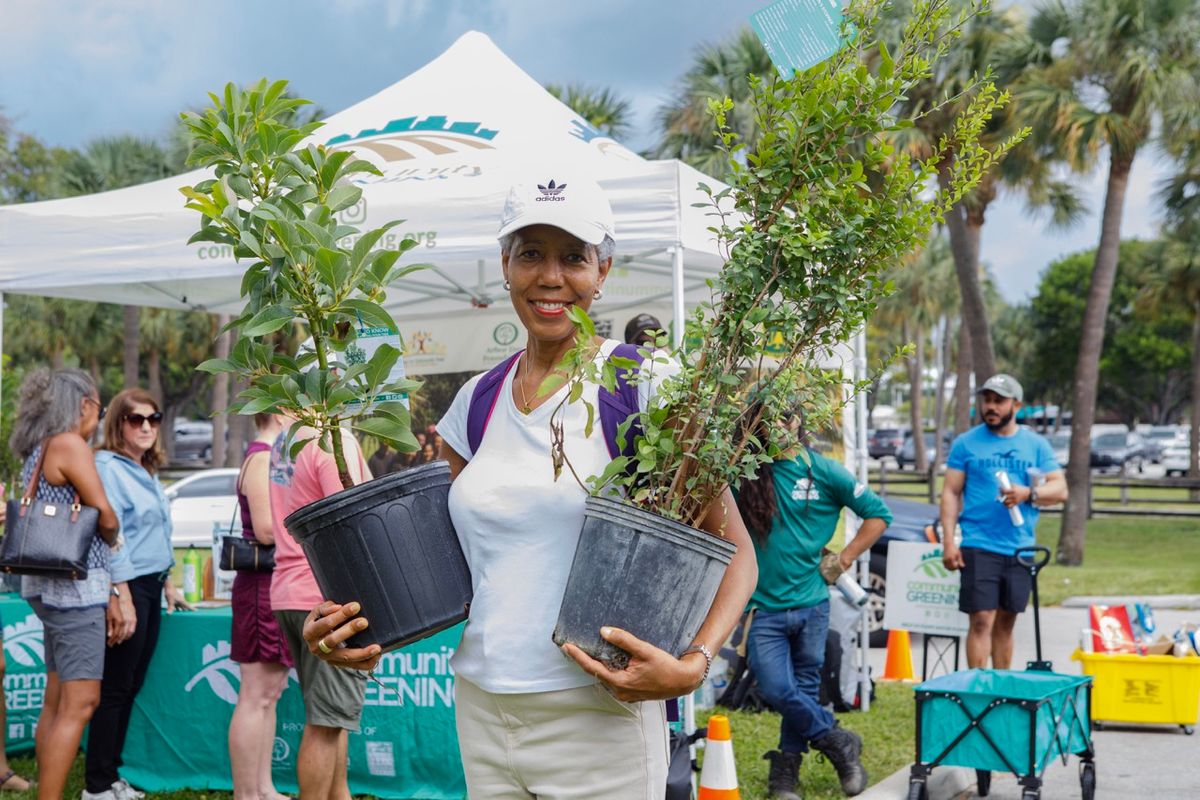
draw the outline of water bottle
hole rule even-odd
[[[846,601],[855,607],[861,607],[866,604],[868,598],[868,594],[853,577],[850,571],[846,571],[840,575],[835,584],[838,589]]]
[[[1009,516],[1013,526],[1019,527],[1023,526],[1024,522],[1023,515],[1018,505],[1008,507]],[[1006,470],[998,470],[995,475],[1002,489],[1005,493],[1013,488]]]
[[[202,598],[201,576],[202,572],[202,554],[193,544],[189,546],[184,556],[182,566],[184,599],[189,603],[199,602]]]

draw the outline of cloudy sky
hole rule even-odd
[[[638,150],[654,141],[654,110],[667,98],[698,45],[730,37],[766,0],[611,0],[589,3],[543,0],[210,0],[200,3],[165,0],[0,0],[0,110],[19,128],[55,145],[81,146],[94,137],[127,133],[163,137],[181,108],[203,104],[206,94],[231,80],[242,84],[263,76],[289,79],[297,91],[332,112],[368,97],[432,59],[468,30],[482,31],[534,78],[544,83],[578,82],[612,88],[634,103],[636,132],[626,144]],[[992,208],[984,234],[982,257],[991,266],[1006,298],[1015,302],[1034,292],[1040,270],[1060,255],[1095,245],[1104,187],[1102,171],[1087,180],[1086,195],[1094,214],[1069,231],[1048,231],[1042,221],[1027,215],[1019,198],[1005,197]],[[1151,153],[1135,166],[1123,228],[1124,236],[1153,236],[1159,215],[1152,196],[1167,167]]]

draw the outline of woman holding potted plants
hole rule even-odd
[[[540,182],[514,185],[503,212],[499,237],[505,287],[528,337],[525,352],[509,362],[486,415],[470,412],[482,375],[466,383],[437,427],[445,442],[441,452],[451,467],[450,511],[472,574],[474,597],[462,641],[454,657],[458,731],[469,795],[480,797],[560,797],[567,793],[608,798],[662,798],[668,757],[663,699],[686,694],[703,682],[714,652],[729,634],[754,586],[757,572],[750,540],[728,492],[709,511],[701,527],[722,534],[738,547],[713,605],[692,646],[677,657],[616,628],[603,628],[602,637],[631,654],[625,670],[613,670],[569,644],[559,649],[550,641],[583,521],[586,491],[573,480],[556,481],[550,445],[552,416],[573,470],[582,475],[601,473],[612,458],[602,435],[586,436],[587,416],[583,404],[561,404],[569,387],[558,369],[564,355],[576,344],[576,329],[567,312],[573,307],[585,310],[601,296],[615,247],[611,209],[597,183],[545,174]],[[312,652],[333,663],[369,670],[378,661],[381,649],[337,647],[366,624],[342,606],[327,602],[311,613],[304,633]],[[595,359],[608,359],[618,342],[596,338]],[[643,409],[655,385],[653,380],[638,385]],[[601,388],[592,382],[581,389],[595,403]],[[513,723],[526,732],[517,741],[508,734]],[[484,431],[469,431],[473,420],[483,420]]]

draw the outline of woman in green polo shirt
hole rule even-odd
[[[839,568],[844,571],[879,538],[893,517],[885,505],[869,488],[857,482],[843,466],[805,447],[801,418],[798,413],[785,419],[787,447],[774,461],[761,465],[755,479],[739,486],[738,505],[753,539],[759,566],[759,579],[748,608],[756,610],[748,637],[749,660],[764,698],[782,717],[779,749],[763,756],[771,762],[768,783],[771,798],[797,800],[796,786],[801,758],[810,746],[826,755],[838,773],[844,793],[854,796],[866,787],[867,774],[860,761],[862,742],[857,734],[838,727],[832,714],[819,705],[818,695],[829,623],[829,588],[820,568],[823,548],[831,541],[843,508],[849,508],[864,521],[855,539],[826,567],[835,579]],[[755,432],[759,442],[779,439],[762,430]]]

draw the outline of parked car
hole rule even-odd
[[[870,647],[886,647],[887,632],[883,627],[886,598],[887,554],[890,543],[894,541],[915,542],[939,542],[941,537],[940,512],[938,506],[917,501],[887,497],[884,501],[893,515],[893,521],[870,550],[869,564],[870,576],[868,585],[863,587],[868,591],[868,626]]]
[[[1056,461],[1064,470],[1069,462],[1069,452],[1071,436],[1071,431],[1060,431],[1050,435],[1048,439]]]
[[[239,471],[236,467],[203,470],[189,475],[171,484],[164,490],[169,501],[173,526],[172,545],[177,548],[192,545],[207,547],[212,544],[215,522],[226,528],[233,522],[236,505],[236,482]]]
[[[1164,468],[1166,477],[1172,477],[1176,475],[1182,477],[1186,476],[1189,468],[1189,458],[1190,454],[1189,443],[1185,440],[1174,440],[1165,448],[1161,462]]]
[[[1097,434],[1091,442],[1090,464],[1091,468],[1120,470],[1135,467],[1138,472],[1142,472],[1146,459],[1145,441],[1141,435],[1135,432],[1110,432]]]
[[[895,457],[899,468],[904,469],[910,466],[915,466],[915,445],[913,437],[910,433],[905,438],[903,444],[897,452]],[[928,460],[933,457],[936,434],[927,430],[924,434],[925,448]],[[943,460],[948,454],[953,438],[952,432],[946,431],[943,436]]]
[[[881,459],[887,457],[896,457],[904,439],[904,430],[897,428],[879,428],[869,433],[868,442],[868,455],[872,458]]]
[[[174,424],[174,460],[179,461],[200,461],[207,462],[211,460],[213,439],[213,426],[211,422],[202,420],[177,419]]]
[[[1160,463],[1167,448],[1178,441],[1184,440],[1185,436],[1182,426],[1174,425],[1151,426],[1143,435],[1149,449],[1147,458],[1154,464]]]

